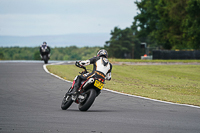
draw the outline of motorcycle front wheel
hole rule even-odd
[[[79,103],[79,110],[82,111],[86,111],[90,108],[94,101],[96,97],[97,93],[94,89],[90,89],[87,91],[86,92],[84,95],[86,97],[85,100]]]
[[[64,97],[61,104],[61,109],[64,110],[68,109],[71,105],[73,102],[72,97],[70,96],[66,96],[68,97]]]
[[[64,110],[68,109],[71,105],[73,103],[72,96],[70,96],[66,94],[65,95],[62,101],[61,105],[61,109]],[[72,92],[72,88],[70,86],[70,88],[67,92],[67,93]]]
[[[48,64],[48,59],[47,55],[44,55],[43,59],[44,57],[44,63],[47,64]]]

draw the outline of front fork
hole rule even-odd
[[[73,81],[71,89],[72,88],[73,88],[76,80],[77,78],[77,76],[76,76]]]

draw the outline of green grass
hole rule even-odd
[[[190,104],[200,106],[200,65],[145,65],[147,66],[141,65],[114,65],[112,72],[112,80],[106,82],[105,87],[106,88],[120,92],[141,96],[160,100],[173,102],[177,103]],[[76,67],[73,65],[50,65],[46,67],[49,71],[60,76],[65,79],[73,81],[73,79],[78,73],[81,69]],[[92,67],[90,64],[90,70]]]
[[[148,60],[134,59],[120,59],[110,58],[109,61],[112,62],[145,62],[160,63],[200,63],[200,60]]]

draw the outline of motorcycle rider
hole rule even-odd
[[[50,53],[51,49],[50,48],[45,41],[44,41],[42,45],[40,47],[40,56],[42,60],[43,58],[43,56],[47,54],[48,55],[48,59],[50,59]],[[46,49],[48,50],[45,50]]]
[[[81,84],[81,81],[84,80],[85,80],[91,77],[102,78],[105,80],[109,80],[110,82],[111,78],[111,76],[112,64],[108,61],[107,57],[108,59],[108,54],[106,50],[102,49],[103,50],[99,50],[96,57],[94,57],[88,60],[76,62],[76,63],[80,64],[77,66],[86,66],[92,64],[93,64],[93,69],[92,73],[87,73],[79,75],[75,77],[75,83],[73,87],[74,87],[72,93],[69,94],[76,95]]]

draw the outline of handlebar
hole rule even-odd
[[[77,67],[82,68],[87,72],[88,72],[86,68],[87,67],[85,67],[81,65],[80,65],[78,61],[76,61],[75,64]]]

